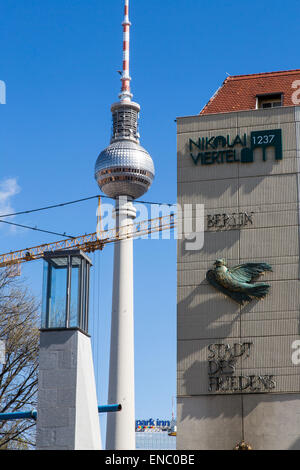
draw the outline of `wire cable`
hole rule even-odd
[[[0,223],[8,224],[10,225],[28,229],[40,232],[51,234],[73,239],[77,237],[64,233],[62,234],[60,233],[47,230],[40,229],[36,227],[33,227],[25,225],[14,223],[2,220],[0,220]]]
[[[93,196],[76,200],[57,204],[43,207],[35,209],[27,210],[22,211],[13,213],[5,214],[1,214],[0,217],[3,218],[7,217],[14,216],[36,212],[55,208],[73,204],[93,199],[99,197],[98,195],[94,196]]]
[[[4,214],[0,214],[0,218],[4,218],[8,217],[15,216],[37,212],[65,206],[74,204],[90,200],[101,197],[101,198],[110,199],[114,200],[108,196],[104,195],[94,195],[96,196],[92,196],[84,198],[57,204],[47,206],[34,209],[21,211],[12,213]],[[160,205],[173,206],[174,204],[175,203],[170,203],[154,202],[138,200],[135,202],[140,203],[154,205]]]

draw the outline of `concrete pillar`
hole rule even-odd
[[[108,414],[107,423],[106,448],[116,450],[130,450],[135,449],[135,408],[134,385],[134,326],[133,303],[133,238],[126,239],[126,235],[131,231],[133,221],[136,216],[136,211],[131,202],[127,202],[127,198],[120,198],[116,203],[115,213],[117,230],[119,230],[121,240],[114,245],[114,269],[113,286],[110,357],[109,386],[108,403],[118,403],[122,405],[122,411]]]
[[[42,330],[40,334],[40,341],[37,420],[37,450],[102,450],[95,382],[90,337],[86,334],[77,329],[64,329],[62,330]]]

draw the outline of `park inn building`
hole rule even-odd
[[[178,203],[182,208],[186,204],[204,204],[204,246],[198,250],[187,249],[186,240],[178,240],[177,379],[177,449],[233,449],[237,446],[256,449],[300,449],[300,364],[296,341],[300,340],[299,229],[300,97],[300,70],[287,71],[228,77],[199,115],[177,118],[178,150]],[[230,283],[220,288],[221,279],[216,283],[218,265],[229,268],[250,263],[263,267],[258,277],[245,280],[234,289]],[[253,282],[264,283],[262,299],[249,295],[241,304],[237,300],[237,290],[251,292]]]

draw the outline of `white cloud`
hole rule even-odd
[[[0,182],[0,215],[3,215],[15,212],[15,211],[11,204],[11,199],[17,194],[21,191],[21,189],[17,182],[17,178],[7,178],[1,181]]]

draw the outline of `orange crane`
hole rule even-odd
[[[145,236],[151,233],[174,229],[176,222],[174,213],[169,215],[147,220],[123,227],[119,230],[113,229],[91,233],[86,235],[81,235],[73,238],[69,238],[55,242],[40,245],[33,247],[7,253],[0,255],[0,267],[16,265],[18,272],[21,263],[34,260],[41,259],[46,251],[62,250],[75,248],[80,249],[85,252],[93,252],[96,250],[102,250],[105,245],[109,243],[113,243],[125,238],[137,238]]]

